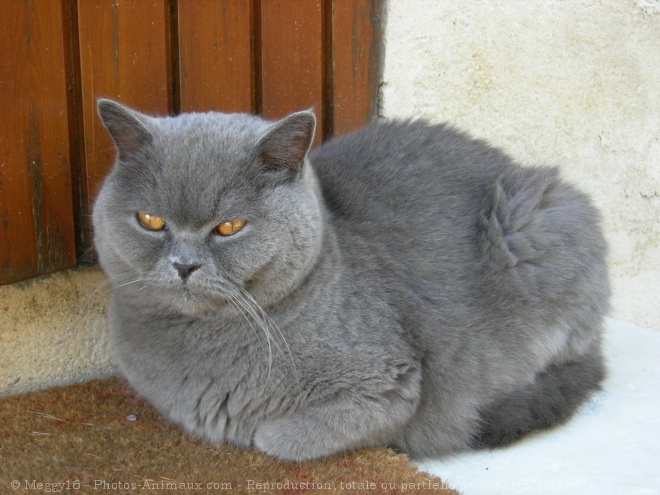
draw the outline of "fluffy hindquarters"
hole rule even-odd
[[[518,385],[480,408],[482,427],[473,443],[478,446],[491,447],[508,444],[526,433],[564,423],[599,385],[605,373],[600,348],[603,317],[608,310],[609,290],[606,263],[606,244],[599,225],[601,217],[586,196],[560,179],[556,168],[521,169],[502,174],[487,192],[478,223],[480,231],[479,245],[483,259],[483,298],[488,301],[493,329],[491,345],[502,350],[503,359],[508,360],[511,377],[518,371]]]
[[[588,307],[599,317],[607,311],[609,294],[606,266],[606,243],[600,229],[600,216],[587,196],[559,178],[558,170],[553,168],[521,168],[501,175],[488,190],[478,221],[479,231],[478,242],[482,257],[485,277],[497,301],[524,301],[540,303],[551,310],[562,312],[568,306]]]

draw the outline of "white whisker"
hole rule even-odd
[[[142,279],[138,279],[130,281],[121,284],[119,285],[113,286],[113,288],[120,288],[133,284],[140,282],[144,282],[143,281]]]
[[[248,311],[255,321],[257,321],[264,330],[266,334],[269,341],[269,346],[271,341],[275,346],[280,353],[284,353],[282,349],[277,342],[277,341],[272,338],[272,335],[268,326],[268,320],[261,315],[252,307],[250,299],[246,298],[243,293],[238,293],[236,295],[242,303],[244,308]],[[257,304],[257,308],[260,309],[258,306]]]
[[[259,333],[252,324],[251,320],[244,312],[242,308],[244,308],[249,311],[252,308],[245,308],[245,302],[238,300],[236,296],[229,295],[230,300],[234,308],[237,309],[244,318],[257,337],[259,336]],[[265,331],[268,347],[269,362],[268,363],[268,374],[267,378],[269,381],[270,377],[272,364],[272,355],[271,340],[269,336],[267,328],[264,328],[264,324],[260,322],[260,328]],[[258,339],[263,350],[264,348],[263,343]]]
[[[280,329],[274,321],[268,314],[256,301],[248,291],[236,284],[236,286],[244,298],[257,308],[257,309],[262,316],[258,319],[264,322],[266,328],[268,328],[269,323],[275,329],[284,343],[291,362],[298,386],[300,385],[297,369],[293,355],[284,335]],[[279,345],[276,340],[272,340],[278,350],[283,354],[285,354],[281,347]],[[251,306],[251,308],[254,313],[254,309]],[[267,333],[270,337],[270,332]]]

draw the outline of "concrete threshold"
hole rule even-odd
[[[35,390],[108,376],[118,373],[110,351],[107,335],[107,303],[110,293],[105,277],[98,268],[82,267],[10,285],[0,286],[0,395],[13,395]]]

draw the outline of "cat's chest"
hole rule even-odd
[[[111,329],[112,339],[120,359],[126,367],[149,380],[161,383],[181,381],[181,388],[191,385],[187,381],[197,376],[223,383],[228,392],[243,386],[255,387],[277,371],[281,376],[283,343],[272,336],[272,330],[257,328],[255,324],[238,321],[221,321],[194,320],[177,322],[153,319],[136,328],[124,325]]]
[[[249,324],[240,322],[214,322],[195,321],[179,322],[151,320],[142,324],[139,329],[131,326],[115,326],[111,330],[112,340],[123,371],[134,388],[151,402],[162,414],[191,432],[214,441],[230,441],[248,446],[255,428],[262,418],[279,413],[290,407],[288,388],[295,379],[294,363],[285,343]]]

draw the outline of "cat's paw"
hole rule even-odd
[[[262,424],[258,427],[253,440],[254,446],[267,454],[284,460],[288,460],[300,462],[311,460],[329,455],[334,452],[320,446],[318,441],[312,438],[306,438],[294,424],[290,421],[280,419]]]
[[[296,434],[292,431],[288,431],[276,422],[270,422],[260,426],[256,431],[253,442],[255,447],[269,455],[285,460],[302,461],[299,450],[296,440],[291,437]]]

